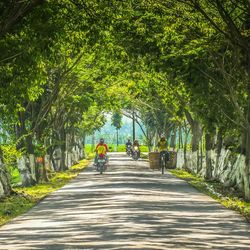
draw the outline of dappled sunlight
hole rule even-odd
[[[239,216],[234,212],[226,209],[210,198],[198,192],[182,180],[177,179],[168,173],[162,177],[159,171],[152,171],[145,162],[135,162],[128,158],[116,155],[110,159],[109,170],[102,175],[97,175],[91,166],[68,185],[50,195],[27,213],[1,228],[0,233],[0,249],[141,249],[248,249],[250,242],[250,226]],[[123,157],[127,161],[119,161]]]

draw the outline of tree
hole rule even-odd
[[[121,127],[122,127],[122,116],[121,112],[117,111],[114,113],[113,114],[111,118],[111,125],[115,127],[117,132],[117,149],[118,151],[119,140],[119,136],[118,132]]]

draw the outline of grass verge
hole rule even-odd
[[[89,164],[89,160],[81,160],[78,165],[72,166],[68,171],[62,172],[52,173],[52,175],[49,182],[39,184],[35,186],[22,188],[14,188],[14,194],[4,199],[0,200],[0,226],[4,224],[14,218],[26,212],[27,211],[50,193],[62,187],[79,174]]]
[[[126,146],[123,144],[118,145],[118,149],[117,146],[114,144],[108,144],[109,150],[111,152],[126,152]],[[90,144],[86,144],[85,147],[85,151],[86,153],[90,153],[94,151],[94,149],[96,146],[95,144],[94,147]],[[141,152],[148,152],[148,147],[144,145],[141,145],[140,148]]]
[[[224,186],[220,183],[213,181],[205,181],[204,179],[193,174],[191,174],[186,171],[179,169],[169,171],[175,176],[185,180],[194,187],[198,189],[200,191],[208,195],[219,202],[224,206],[230,209],[234,210],[238,212],[244,216],[249,223],[250,221],[250,202],[246,202],[242,197],[242,194],[233,189],[234,188],[229,188]]]
[[[142,159],[147,160],[149,159],[149,157],[148,153],[146,153],[142,152],[141,155],[140,155]]]

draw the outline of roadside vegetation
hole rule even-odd
[[[69,182],[79,174],[89,164],[89,160],[82,160],[76,165],[72,166],[69,170],[62,172],[52,173],[48,182],[40,183],[34,186],[30,187],[21,187],[13,188],[13,194],[6,198],[0,199],[0,226],[6,223],[12,219],[26,212],[44,198],[49,194],[54,191],[62,187]]]
[[[109,148],[109,151],[112,152],[126,152],[126,146],[124,145],[118,145],[118,148],[117,145],[113,144],[108,144]],[[87,144],[86,146],[85,144],[85,149],[87,153],[93,154],[95,146],[94,144],[94,148],[91,144]],[[141,152],[148,152],[148,147],[145,145],[141,145],[140,148]]]
[[[245,217],[248,222],[250,222],[250,202],[248,202],[244,201],[244,194],[239,192],[231,187],[232,188],[224,186],[220,183],[215,181],[207,181],[204,179],[194,174],[192,174],[184,170],[180,169],[176,169],[174,170],[170,170],[171,173],[177,177],[183,179],[189,183],[191,185],[200,191],[208,195],[219,202],[224,206],[230,209],[234,210],[238,212]]]
[[[15,183],[21,182],[23,187],[32,187],[48,181],[52,172],[68,171],[74,165],[85,157],[84,146],[86,137],[101,129],[106,121],[106,113],[112,114],[112,124],[117,129],[113,136],[117,136],[121,127],[122,114],[131,119],[141,128],[148,151],[152,151],[160,136],[164,134],[170,146],[182,154],[183,166],[190,172],[200,173],[206,180],[227,180],[229,186],[242,193],[245,200],[250,202],[250,31],[250,7],[249,0],[192,0],[120,1],[116,0],[104,1],[95,0],[89,1],[72,0],[50,1],[0,1],[0,195],[2,199],[11,195],[15,189]],[[120,146],[118,151],[125,149]]]

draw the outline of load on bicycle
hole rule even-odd
[[[169,149],[168,144],[166,137],[162,135],[156,145],[156,151],[150,152],[149,153],[149,160],[150,168],[153,170],[161,170],[161,173],[164,174],[166,168],[167,169],[172,169],[176,168],[176,153],[174,149],[170,151],[170,147]]]

